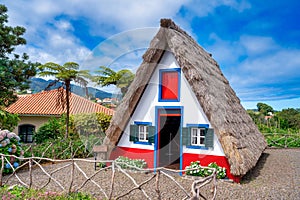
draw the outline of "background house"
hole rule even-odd
[[[15,128],[14,132],[18,134],[24,142],[32,142],[33,136],[33,132],[38,130],[40,126],[46,122],[52,117],[58,118],[64,113],[66,113],[66,106],[62,107],[59,103],[58,98],[59,92],[56,88],[55,90],[45,91],[39,93],[27,95],[20,95],[17,101],[8,107],[6,111],[19,115],[20,120],[17,127]],[[71,92],[70,101],[70,114],[89,113],[103,112],[108,115],[113,115],[114,111],[91,101],[75,94]]]

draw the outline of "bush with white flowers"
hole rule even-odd
[[[145,160],[143,159],[131,159],[127,157],[120,156],[114,161],[116,161],[118,165],[120,165],[121,168],[126,169],[134,169],[132,170],[136,169],[134,167],[138,168],[146,168],[147,166],[147,164]],[[127,165],[134,166],[132,167],[134,168],[132,168]]]
[[[196,176],[205,177],[211,175],[213,172],[213,170],[201,167],[200,162],[201,161],[194,161],[196,162],[191,162],[191,164],[184,169],[188,170],[186,172],[187,175]],[[226,169],[223,167],[218,166],[215,162],[214,162],[208,165],[209,168],[215,168],[217,171],[217,177],[218,179],[222,179],[226,177]]]
[[[12,155],[19,157],[24,155],[24,152],[21,147],[20,140],[19,136],[18,136],[14,133],[7,130],[0,130],[0,152],[1,154]],[[13,157],[5,157],[7,158],[9,162],[8,163],[5,159],[4,164],[4,168],[3,172],[5,173],[9,173],[12,172],[12,167],[15,168],[16,168],[20,165],[19,160]],[[0,167],[2,163],[1,164],[2,161],[0,159]]]

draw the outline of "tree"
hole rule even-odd
[[[269,112],[274,112],[273,108],[270,106],[264,103],[257,103],[257,107],[259,112],[265,115],[265,116],[268,115]]]
[[[79,70],[79,66],[77,63],[73,62],[66,62],[65,64],[61,65],[51,62],[49,62],[39,67],[40,70],[39,75],[42,76],[53,76],[57,79],[54,82],[50,83],[46,89],[48,89],[52,86],[56,85],[59,82],[63,84],[62,86],[57,89],[61,92],[59,92],[58,100],[59,100],[63,108],[66,106],[66,132],[65,137],[67,138],[69,134],[69,128],[70,106],[71,85],[71,81],[72,81],[76,82],[85,87],[87,94],[87,81],[84,79],[90,77],[89,72],[88,70]]]
[[[10,131],[13,131],[14,127],[16,127],[17,126],[20,119],[19,118],[17,114],[12,114],[7,112],[3,110],[0,110],[0,131],[2,128],[2,130],[6,129]]]
[[[100,74],[99,76],[95,76],[93,77],[93,81],[97,83],[99,85],[103,87],[104,86],[114,85],[121,89],[121,92],[123,96],[127,92],[128,88],[133,80],[134,79],[134,75],[131,71],[127,69],[123,69],[118,71],[117,72],[109,68],[104,66],[100,66],[100,70],[96,71],[96,72]]]
[[[8,21],[7,8],[3,5],[0,4],[0,108],[6,107],[15,102],[17,98],[16,93],[17,90],[24,90],[29,88],[30,78],[36,75],[36,69],[39,63],[32,63],[28,61],[29,57],[25,53],[21,56],[17,54],[13,54],[16,47],[20,45],[26,45],[26,40],[21,36],[25,33],[26,29],[19,26],[13,27],[5,25]]]
[[[297,110],[293,108],[287,108],[289,109],[284,109],[280,112],[277,113],[277,116],[280,122],[280,127],[284,129],[300,129],[300,111]]]

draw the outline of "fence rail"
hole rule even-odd
[[[0,181],[0,185],[16,183],[28,188],[41,189],[47,189],[50,184],[55,185],[58,190],[63,193],[68,193],[77,192],[84,188],[87,184],[91,184],[103,194],[101,196],[107,199],[118,199],[130,195],[134,190],[139,190],[146,199],[151,199],[147,187],[154,184],[150,184],[151,181],[155,180],[155,187],[156,196],[160,199],[164,199],[161,189],[162,180],[161,179],[162,176],[166,178],[170,181],[183,193],[184,199],[198,199],[202,198],[207,199],[203,193],[203,186],[212,187],[211,199],[215,199],[217,190],[216,169],[212,168],[204,167],[203,168],[211,169],[213,172],[210,176],[193,181],[190,187],[190,191],[187,191],[178,181],[176,174],[184,172],[187,170],[174,170],[162,167],[154,169],[143,169],[131,166],[126,163],[117,162],[113,160],[103,160],[110,165],[98,170],[94,170],[94,165],[96,161],[91,159],[75,159],[77,158],[62,160],[37,157],[29,157],[27,158],[10,155],[0,154],[1,158]],[[123,164],[139,173],[146,173],[150,174],[150,178],[148,175],[142,182],[138,183],[129,171],[121,168]],[[120,185],[126,186],[126,184],[117,182],[116,177],[121,174],[128,178],[133,186],[120,194],[119,189]],[[8,162],[13,171],[12,174],[3,176],[4,164]],[[11,156],[20,160],[22,164],[18,167],[14,168],[9,161]],[[109,179],[110,185],[102,185],[103,179],[95,179],[100,173],[108,179]],[[65,176],[56,176],[60,171],[70,178],[67,182]],[[61,164],[59,165],[52,164],[44,165],[40,164],[41,161],[52,163]],[[43,179],[44,183],[34,184],[36,180],[40,180]],[[79,175],[85,177],[81,181],[77,180]],[[53,169],[47,169],[49,165],[54,166]],[[92,166],[87,170],[82,166]],[[112,173],[107,173],[108,169]]]
[[[293,134],[275,133],[263,133],[264,136],[267,142],[269,147],[290,148],[288,147],[300,147],[300,133]]]

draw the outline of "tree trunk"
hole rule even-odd
[[[66,129],[65,138],[68,138],[69,134],[69,124],[70,108],[70,89],[71,91],[70,84],[70,80],[66,80],[65,85],[66,83]]]

